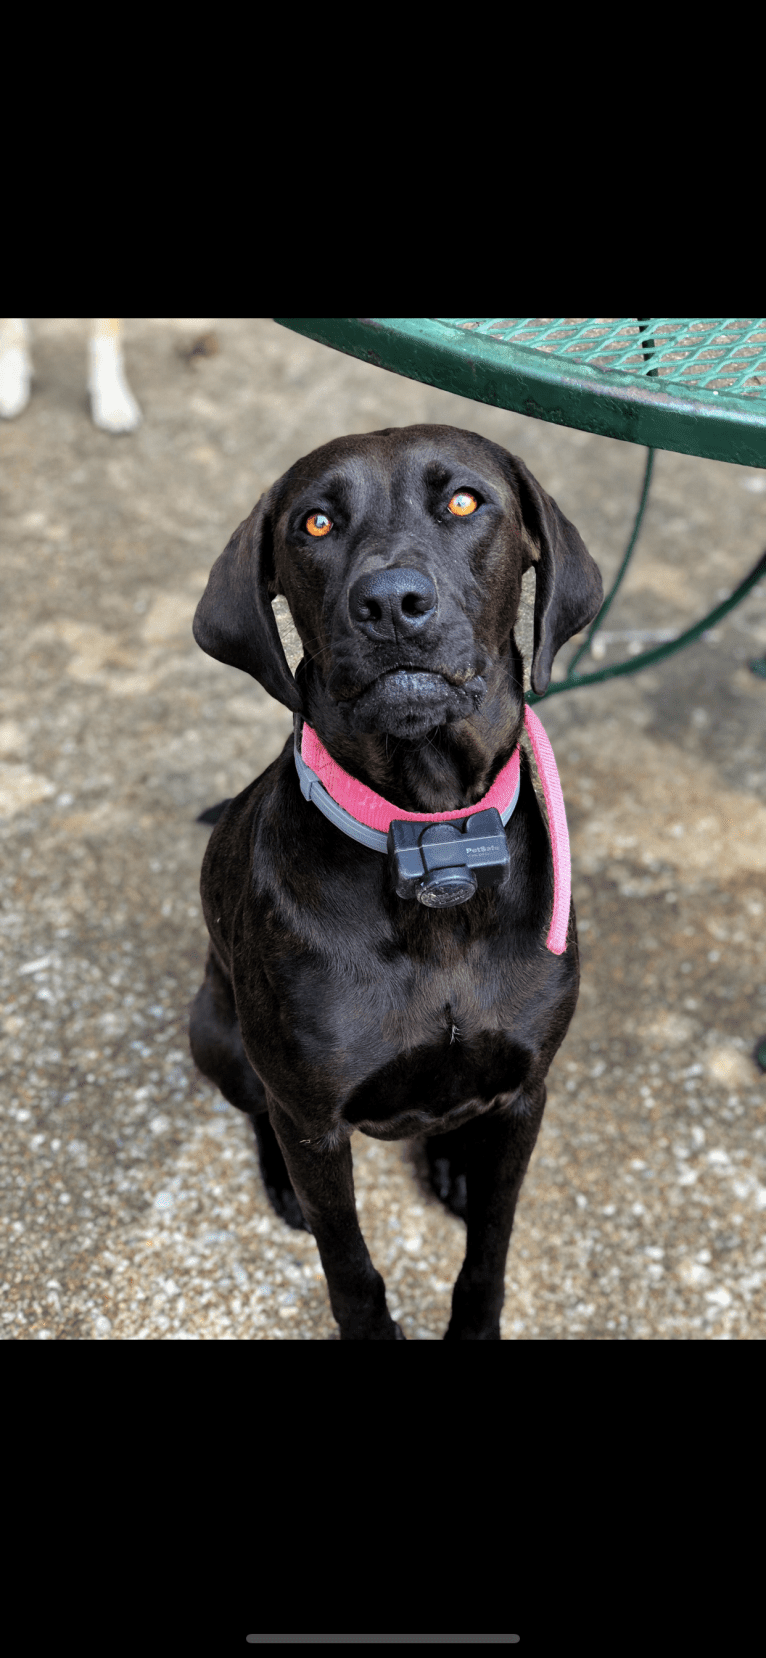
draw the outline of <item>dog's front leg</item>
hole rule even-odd
[[[359,1225],[355,1204],[350,1137],[328,1151],[311,1145],[271,1093],[267,1090],[269,1116],[283,1154],[289,1175],[305,1218],[313,1230],[328,1285],[331,1307],[340,1329],[340,1340],[382,1340],[405,1339],[398,1325],[391,1317],[387,1307],[384,1281],[372,1262]]]
[[[505,1268],[517,1200],[540,1128],[546,1097],[545,1087],[540,1083],[534,1091],[516,1096],[508,1107],[495,1107],[497,1114],[471,1123],[463,1141],[467,1202],[466,1218],[467,1234],[466,1255],[453,1291],[452,1315],[444,1340],[500,1340],[500,1316],[503,1304]]]

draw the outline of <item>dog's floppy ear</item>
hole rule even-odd
[[[304,712],[301,695],[287,664],[270,598],[276,591],[269,495],[263,495],[247,519],[237,529],[211,570],[207,585],[197,607],[192,629],[196,642],[208,655],[251,674],[274,698],[293,711]]]
[[[599,570],[575,527],[563,514],[556,503],[538,483],[521,460],[511,456],[524,526],[533,547],[525,568],[534,566],[536,574],[534,617],[534,647],[530,678],[533,691],[540,696],[548,689],[554,657],[562,645],[596,617],[603,601],[603,585]]]

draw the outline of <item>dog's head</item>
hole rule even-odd
[[[533,565],[536,573],[532,689],[540,695],[548,688],[555,652],[596,615],[604,598],[600,574],[578,533],[520,459],[477,434],[450,427],[420,425],[340,438],[321,447],[294,465],[257,503],[215,564],[193,620],[194,638],[207,654],[250,673],[282,704],[309,717],[318,700],[330,698],[354,731],[418,738],[431,728],[465,719],[481,705],[489,679],[512,672],[518,692],[518,654],[512,640],[524,572]],[[294,679],[288,668],[271,602],[278,593],[286,598],[305,652]]]

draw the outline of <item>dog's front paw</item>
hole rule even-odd
[[[499,1322],[485,1327],[465,1327],[461,1328],[451,1322],[443,1337],[444,1341],[477,1340],[501,1340]]]
[[[340,1340],[406,1340],[399,1324],[389,1318],[385,1323],[377,1323],[373,1326],[369,1325],[362,1326],[358,1323],[340,1330]]]

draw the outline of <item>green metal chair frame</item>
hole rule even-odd
[[[545,697],[643,669],[694,642],[741,602],[766,572],[766,550],[734,592],[691,628],[639,656],[581,675],[573,671],[600,629],[626,573],[639,536],[650,487],[656,448],[766,469],[766,319],[535,319],[273,318],[280,325],[361,360],[464,397],[569,427],[647,445],[647,464],[637,516],[620,569],[586,639],[569,662],[565,679],[551,683]],[[766,657],[750,661],[751,671],[766,679]],[[530,704],[543,700],[530,690],[525,697]]]

